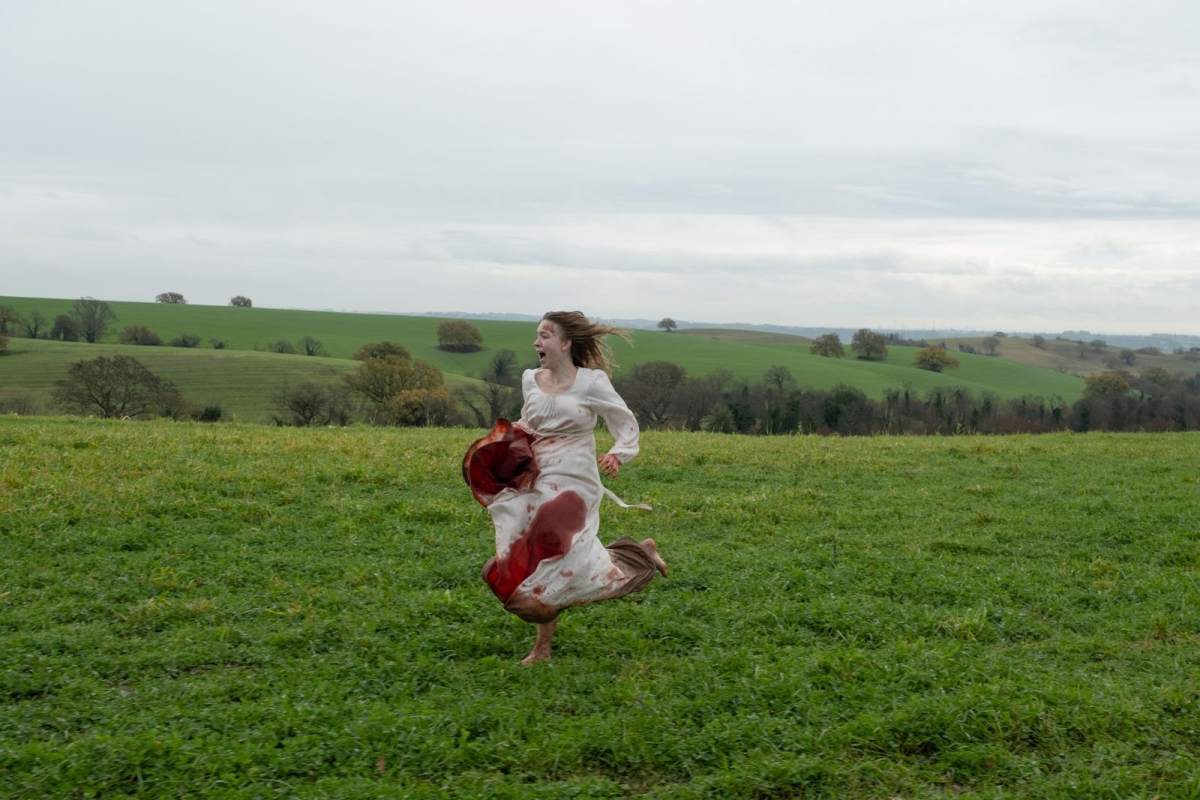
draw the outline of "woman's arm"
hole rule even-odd
[[[608,376],[602,370],[595,370],[588,394],[588,403],[598,416],[602,417],[615,440],[613,447],[597,461],[601,468],[612,477],[616,476],[618,466],[631,460],[639,453],[639,426],[634,415],[614,388]]]

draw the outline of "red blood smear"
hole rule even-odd
[[[581,496],[568,490],[541,506],[528,528],[511,547],[506,557],[494,561],[485,579],[501,602],[506,602],[519,585],[531,574],[543,560],[563,555],[568,551],[575,534],[583,530],[586,523],[586,506]]]
[[[496,494],[506,488],[512,488],[519,491],[532,485],[538,473],[532,450],[533,437],[525,431],[514,426],[507,420],[499,419],[490,433],[473,444],[464,456],[463,465],[464,478],[478,502],[485,506],[490,505]]]

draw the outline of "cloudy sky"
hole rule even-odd
[[[358,310],[539,313],[554,308],[581,309],[594,316],[819,326],[1200,333],[1200,3],[1171,1],[871,0],[754,2],[361,0],[0,2],[0,295],[150,300],[160,291],[181,291],[192,303],[221,304],[242,293],[261,306]]]

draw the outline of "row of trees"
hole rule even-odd
[[[853,435],[1045,432],[1059,430],[1200,430],[1200,373],[1189,377],[1151,368],[1136,376],[1114,371],[1087,377],[1084,399],[1069,405],[1060,398],[1024,397],[1004,402],[990,394],[975,396],[962,387],[939,387],[920,396],[909,386],[886,391],[881,401],[870,400],[861,390],[841,384],[828,391],[800,389],[787,367],[772,366],[757,383],[738,379],[727,369],[717,369],[703,378],[692,377],[679,365],[660,360],[639,365],[614,382],[644,428],[769,435],[804,433]],[[275,395],[278,425],[341,425],[360,420],[371,424],[415,426],[456,425],[486,427],[498,416],[516,416],[520,411],[519,371],[513,351],[501,350],[493,356],[480,384],[449,391],[440,370],[413,357],[403,345],[388,341],[366,344],[353,356],[362,365],[337,384],[284,386]],[[77,361],[52,391],[56,405],[69,411],[109,417],[169,416],[219,419],[220,409],[191,407],[169,381],[162,380],[129,355]]]
[[[154,300],[158,303],[166,304],[187,305],[187,300],[181,293],[175,292],[165,292],[155,296]],[[252,307],[252,302],[250,298],[240,295],[235,295],[229,302],[229,306],[240,307]]]

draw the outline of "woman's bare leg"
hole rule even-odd
[[[558,620],[556,619],[546,623],[539,623],[537,627],[537,634],[535,644],[531,652],[521,663],[525,665],[529,665],[542,660],[548,660],[550,656],[550,645]]]
[[[658,553],[655,541],[651,538],[647,538],[640,543],[642,547],[654,562],[656,568],[664,578],[668,576],[668,569],[665,562]]]

